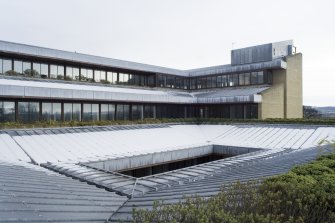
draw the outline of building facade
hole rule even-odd
[[[196,117],[238,119],[296,118],[302,118],[302,55],[296,52],[292,41],[285,41],[238,49],[231,51],[231,64],[188,70],[180,70],[144,64],[39,47],[2,41],[0,41],[0,122],[9,122],[13,121],[28,122],[44,120],[67,121],[118,120],[135,120],[147,118],[183,118]]]

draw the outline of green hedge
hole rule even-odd
[[[0,123],[0,129],[28,128],[37,128],[60,127],[65,127],[88,126],[94,126],[117,125],[143,124],[171,123],[179,123],[202,124],[237,124],[241,123],[254,124],[264,123],[273,124],[299,124],[314,125],[312,124],[321,125],[335,125],[335,119],[267,119],[263,120],[249,119],[231,119],[209,118],[178,118],[172,119],[149,119],[130,121],[129,120],[125,121],[120,120],[108,121],[81,121],[83,122],[75,121],[67,122],[45,121],[41,121],[29,123],[15,122],[10,122]]]
[[[317,223],[326,222],[331,223],[335,222],[335,154],[323,156],[308,164],[296,167],[286,174],[273,177],[266,179],[263,183],[255,182],[250,182],[245,184],[237,183],[227,188],[223,188],[219,194],[207,200],[197,197],[188,198],[175,205],[164,205],[164,202],[156,202],[152,211],[133,209],[133,216],[134,222],[208,222],[245,223],[253,222],[268,223],[277,223],[281,222],[294,223]]]

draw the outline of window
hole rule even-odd
[[[14,74],[17,75],[23,75],[22,65],[22,61],[14,60]]]
[[[81,104],[79,103],[64,103],[64,121],[81,121]]]
[[[40,76],[43,78],[47,78],[49,73],[48,70],[48,64],[41,64],[41,69]]]
[[[239,75],[239,85],[241,86],[245,85],[244,73],[240,74]]]
[[[12,60],[7,59],[3,59],[2,62],[2,70],[3,74],[10,75],[14,74],[13,73],[12,64]]]
[[[66,75],[65,79],[68,80],[79,80],[79,68],[73,67],[66,67]]]
[[[116,84],[117,80],[117,73],[113,72],[107,72],[107,82],[114,84]]]
[[[251,85],[256,85],[258,83],[257,72],[252,72],[251,75]]]
[[[144,118],[154,118],[154,106],[152,105],[144,105],[144,109],[143,109],[144,111],[144,115],[143,113]]]
[[[94,70],[94,78],[95,82],[100,82],[101,78],[101,71],[99,70]]]
[[[121,104],[117,104],[116,109],[116,119],[119,120],[129,120],[129,107],[130,107],[129,105]]]
[[[23,74],[26,76],[32,76],[32,70],[31,63],[29,62],[23,62],[22,65]]]
[[[54,65],[50,65],[50,78],[53,79],[64,79],[64,66]]]
[[[15,121],[15,102],[1,101],[0,102],[0,122],[10,122]]]
[[[101,120],[114,120],[115,118],[115,105],[113,104],[101,104]]]
[[[264,82],[264,76],[263,71],[259,71],[258,73],[257,71],[257,83],[259,84],[263,84]]]
[[[99,105],[97,104],[83,104],[83,120],[86,121],[95,121],[99,120]]]
[[[244,84],[246,85],[250,85],[250,73],[244,73]]]
[[[42,105],[42,120],[48,120],[61,121],[61,103],[53,103],[43,102]]]
[[[39,77],[41,74],[41,64],[39,63],[33,63],[32,76],[37,77]]]
[[[132,105],[132,120],[139,120],[143,118],[143,105]]]
[[[39,111],[40,111],[38,102],[18,102],[18,116],[20,121],[25,122],[29,122],[38,121],[39,119]]]
[[[2,65],[3,67],[2,63],[2,59],[0,57],[0,74],[3,74],[3,72]]]

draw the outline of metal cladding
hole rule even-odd
[[[287,56],[291,54],[290,49],[293,45],[293,40],[288,40],[290,41],[285,41],[254,46],[240,49],[232,50],[231,53],[231,62],[233,66],[247,64],[271,61],[275,59],[280,58]]]
[[[261,95],[258,95],[270,87],[257,87],[220,89],[215,91],[211,90],[194,93],[171,91],[156,90],[136,89],[116,87],[107,87],[85,84],[62,83],[45,80],[30,81],[16,78],[0,77],[0,95],[7,97],[30,98],[57,99],[86,100],[95,100],[133,102],[146,102],[150,103],[154,102],[161,103],[170,103],[193,104],[205,103],[205,104],[230,102],[234,103],[241,102],[253,102],[257,103],[261,102]]]
[[[121,60],[78,53],[52,49],[4,41],[0,41],[0,52],[9,53],[26,56],[40,57],[41,58],[89,64],[99,66],[111,67],[132,70],[154,73],[169,74],[179,76],[189,77],[203,75],[208,75],[213,74],[249,71],[257,69],[286,69],[286,64],[281,58],[289,54],[288,47],[293,45],[293,41],[286,41],[245,48],[232,51],[232,65],[224,65],[202,68],[198,69],[182,70],[175,69],[151,65]],[[275,55],[271,54],[275,48]]]
[[[286,172],[295,165],[312,160],[324,150],[318,148],[321,139],[335,140],[335,128],[331,126],[277,125],[258,124],[212,125],[177,125],[161,124],[159,125],[140,125],[36,129],[0,131],[0,222],[45,222],[49,221],[68,222],[104,222],[108,219],[114,222],[131,221],[132,208],[150,209],[154,201],[163,199],[166,204],[177,203],[185,195],[190,196],[196,194],[203,197],[209,197],[218,193],[222,185],[227,186],[236,181],[246,181],[276,175]],[[219,153],[237,154],[237,156],[176,170],[139,178],[130,177],[116,172],[120,168],[138,167],[205,154],[214,152]],[[113,160],[118,168],[114,169]],[[125,163],[117,163],[121,159]]]

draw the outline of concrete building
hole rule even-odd
[[[296,52],[292,41],[285,41],[238,49],[231,51],[231,64],[188,70],[180,70],[77,53],[8,42],[0,41],[0,122],[17,121],[28,122],[42,120],[70,121],[111,120],[132,120],[148,118],[177,118],[200,117],[236,119],[302,118],[302,55]]]

